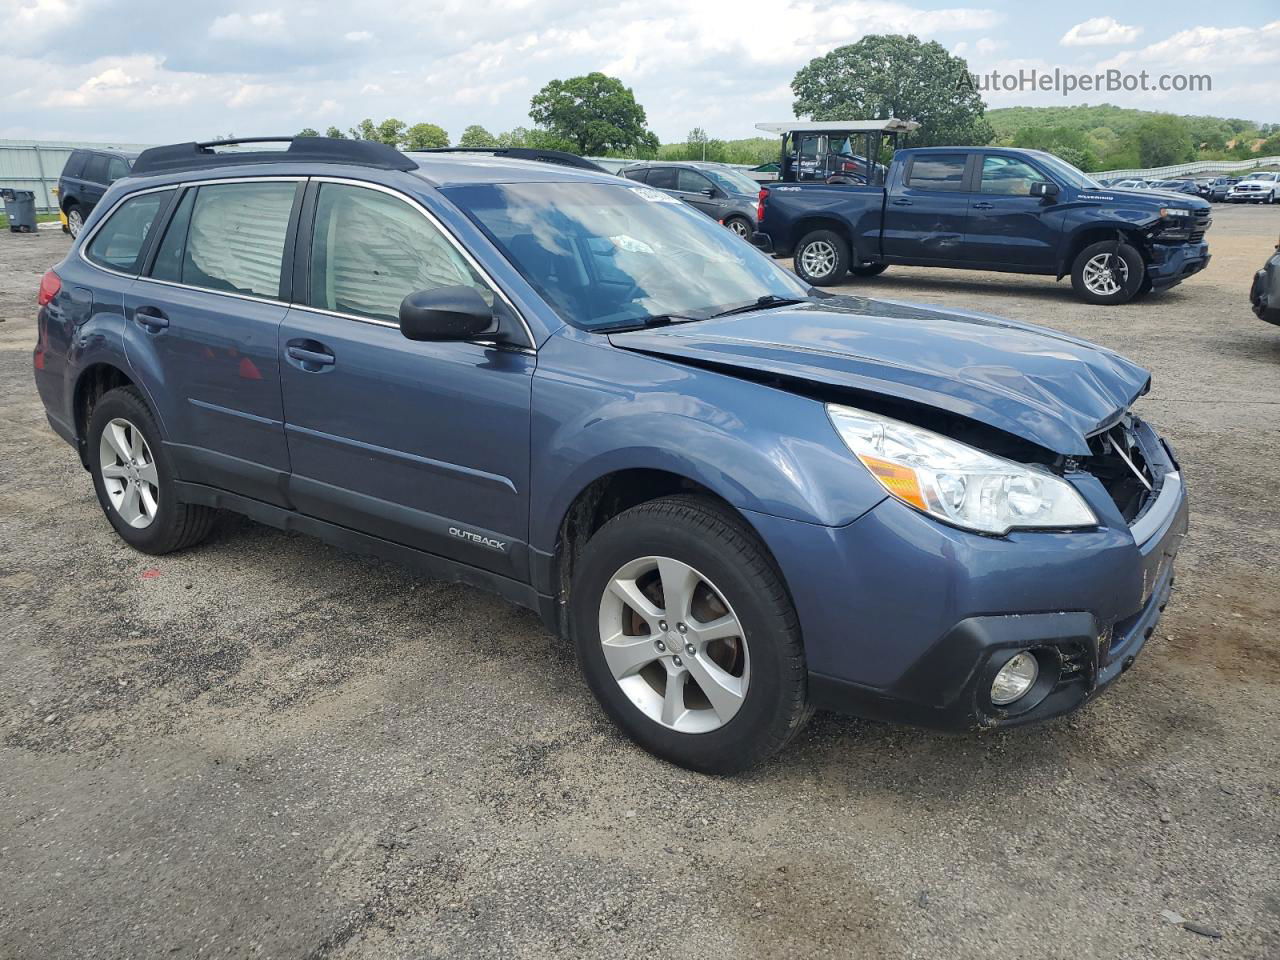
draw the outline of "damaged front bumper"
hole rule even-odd
[[[797,601],[810,665],[810,698],[817,708],[953,731],[1030,723],[1079,708],[1102,691],[1133,664],[1169,601],[1174,581],[1173,562],[1187,529],[1187,495],[1173,454],[1145,423],[1133,421],[1146,461],[1158,482],[1139,514],[1127,521],[1095,477],[1078,474],[1071,479],[1100,518],[1096,530],[1020,533],[994,538],[946,527],[891,499],[828,538],[835,552],[810,551],[810,565],[825,568],[828,593],[820,598],[810,593],[808,577],[792,570],[799,557],[778,557]],[[989,695],[995,674],[1017,653],[1027,651],[1037,659],[1039,674],[1029,693],[1005,707],[994,706]],[[839,562],[850,574],[835,596],[830,590],[830,570]]]

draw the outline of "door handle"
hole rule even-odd
[[[904,198],[899,198],[892,201],[894,205],[904,206],[908,206],[912,205],[912,201],[908,199]]]
[[[145,305],[135,308],[134,315],[134,320],[153,332],[169,327],[169,320],[166,314],[156,306]]]
[[[978,202],[973,205],[973,208],[982,210],[991,209],[993,208],[993,204],[989,202]]]
[[[335,356],[326,350],[315,350],[296,345],[289,345],[286,350],[288,357],[302,364],[307,364],[317,366],[332,366],[335,362]]]

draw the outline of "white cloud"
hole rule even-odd
[[[1138,63],[1158,66],[1170,72],[1210,69],[1227,70],[1262,67],[1280,63],[1280,19],[1260,27],[1219,27],[1199,26],[1178,32],[1163,40],[1136,51],[1126,51],[1099,65],[1103,68]]]
[[[373,39],[373,34],[369,31],[363,29],[358,31],[351,31],[344,34],[343,39],[351,43],[367,43]]]
[[[186,103],[194,98],[203,79],[191,74],[176,75],[164,72],[161,61],[153,57],[144,56],[129,58],[107,58],[94,64],[94,73],[74,87],[48,90],[42,102],[45,107],[148,109]]]
[[[283,14],[278,11],[263,11],[245,15],[237,12],[218,17],[212,22],[208,30],[208,36],[212,39],[251,42],[276,41],[285,37],[285,20]]]
[[[1088,19],[1071,27],[1061,39],[1060,43],[1064,46],[1083,46],[1120,45],[1134,42],[1142,32],[1143,28],[1137,26],[1123,25],[1114,18],[1109,16]]]

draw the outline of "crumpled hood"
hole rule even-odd
[[[893,397],[941,409],[1011,433],[1063,455],[1088,455],[1087,437],[1112,425],[1149,385],[1149,372],[1111,351],[1051,330],[989,316],[858,297],[834,297],[815,303],[610,335],[615,347],[733,370],[740,369]]]

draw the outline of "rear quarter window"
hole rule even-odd
[[[86,258],[99,266],[128,274],[137,274],[140,270],[143,251],[152,228],[174,191],[166,190],[141,194],[127,199],[120,204],[94,234],[85,250]]]
[[[78,150],[72,152],[62,170],[61,176],[66,177],[81,177],[88,155],[85,151]]]

